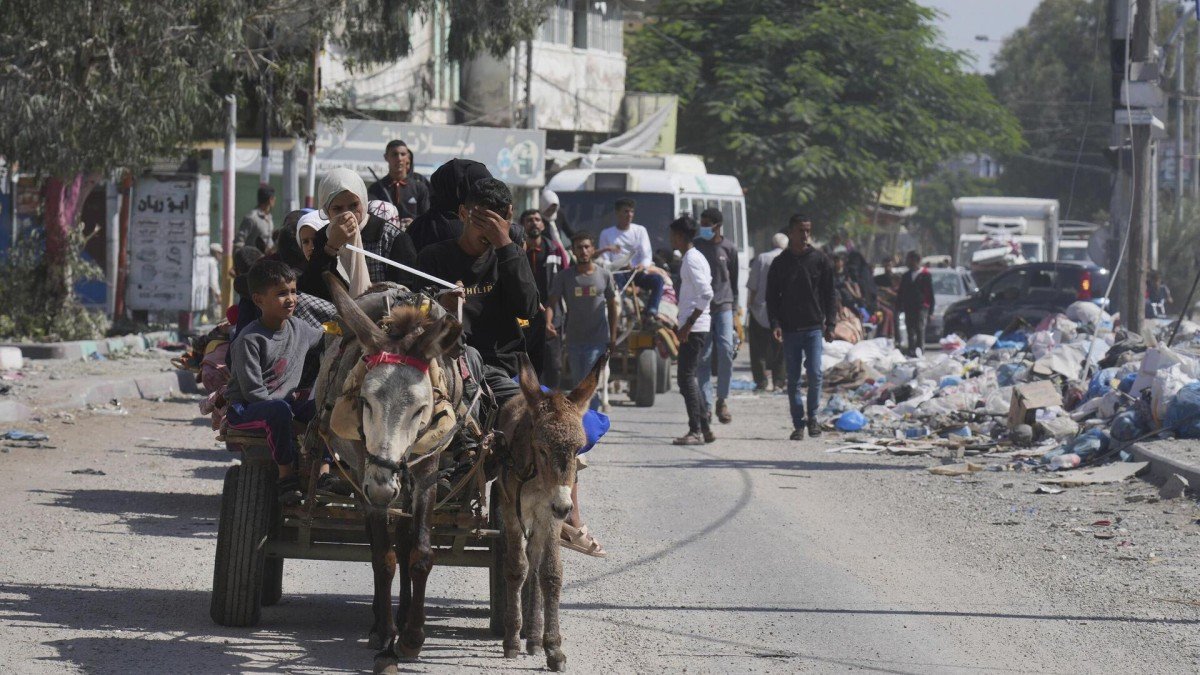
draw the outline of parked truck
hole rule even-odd
[[[978,282],[982,283],[1012,265],[1030,262],[1057,261],[1060,236],[1058,215],[1059,205],[1058,200],[1008,197],[966,197],[953,200],[955,215],[953,265],[970,269]]]

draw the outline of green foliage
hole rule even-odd
[[[1169,287],[1176,302],[1174,306],[1167,308],[1171,312],[1181,312],[1187,294],[1200,266],[1200,249],[1195,245],[1200,239],[1200,201],[1189,199],[1184,202],[1184,218],[1178,222],[1173,216],[1174,205],[1164,201],[1160,208],[1159,227],[1159,267],[1163,280]]]
[[[46,341],[96,339],[104,336],[108,321],[103,313],[86,309],[69,293],[64,297],[56,278],[67,278],[77,282],[103,280],[103,273],[95,263],[86,260],[80,255],[88,239],[78,226],[68,232],[65,274],[51,274],[44,260],[45,241],[42,231],[37,229],[24,233],[0,261],[0,296],[6,300],[0,307],[0,336],[33,341]]]
[[[963,73],[964,55],[942,48],[932,23],[934,12],[910,0],[882,3],[869,0],[663,0],[652,22],[629,39],[629,89],[677,93],[681,99],[679,130],[681,151],[706,155],[714,170],[736,174],[748,188],[753,222],[760,228],[774,228],[802,204],[827,223],[870,201],[884,183],[898,178],[925,175],[940,162],[968,151],[1018,149],[1016,121],[993,99],[981,77]]]
[[[139,169],[159,157],[174,156],[197,141],[221,136],[223,96],[232,93],[261,102],[269,85],[273,89],[273,125],[289,133],[309,133],[304,104],[311,96],[313,50],[327,38],[345,49],[355,63],[363,66],[392,61],[409,52],[409,16],[432,11],[438,0],[48,0],[30,2],[2,0],[0,6],[5,25],[0,34],[0,99],[6,103],[0,119],[0,146],[8,157],[20,161],[23,171],[65,176],[123,168]],[[451,17],[450,55],[462,58],[486,49],[502,50],[530,34],[544,15],[550,0],[449,0],[442,3]]]
[[[952,200],[961,197],[1001,195],[996,179],[981,178],[968,171],[960,169],[942,169],[914,185],[914,203],[918,210],[909,223],[909,231],[920,239],[922,249],[932,254],[952,252],[955,248],[953,238],[953,207]]]
[[[1062,217],[1089,220],[1109,208],[1111,169],[1106,155],[1111,129],[1111,77],[1106,26],[1107,0],[1044,0],[1033,12],[1028,25],[1011,34],[998,54],[990,84],[996,98],[1017,116],[1028,151],[1000,156],[1006,168],[999,184],[1007,195],[1059,199]]]

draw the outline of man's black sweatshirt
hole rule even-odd
[[[463,315],[464,332],[467,344],[478,350],[485,364],[500,368],[515,376],[518,370],[518,353],[525,350],[525,341],[516,319],[530,320],[537,314],[539,305],[538,289],[527,258],[518,244],[512,243],[499,249],[490,249],[476,259],[463,251],[457,240],[447,240],[428,246],[418,254],[417,269],[452,283],[461,281],[466,291]],[[432,286],[433,291],[443,290]]]
[[[786,332],[820,329],[832,330],[836,322],[836,305],[833,281],[833,266],[827,255],[818,249],[810,246],[798,254],[787,248],[773,261],[768,273],[766,296],[768,313],[772,328],[779,328]]]

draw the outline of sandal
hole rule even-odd
[[[607,553],[596,539],[591,536],[586,525],[576,528],[564,522],[562,526],[562,535],[559,540],[560,545],[587,555],[602,558],[607,557]]]

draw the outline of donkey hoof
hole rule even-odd
[[[543,653],[543,647],[539,640],[527,639],[526,642],[526,650],[527,654],[536,656]]]
[[[509,659],[516,659],[520,657],[521,653],[519,648],[513,648],[506,647],[504,650],[504,658]]]
[[[374,675],[398,675],[398,660],[389,650],[376,655],[373,670]]]
[[[558,672],[567,672],[567,658],[564,652],[560,650],[551,650],[546,652],[546,658],[547,666],[551,671]]]
[[[371,630],[368,636],[368,640],[367,644],[368,648],[377,651],[385,649],[390,641],[392,636],[385,637],[385,635],[375,630]]]
[[[395,653],[401,657],[408,659],[417,659],[422,651],[424,640],[424,635],[423,631],[418,631],[411,634],[407,632],[398,639],[395,644]]]

